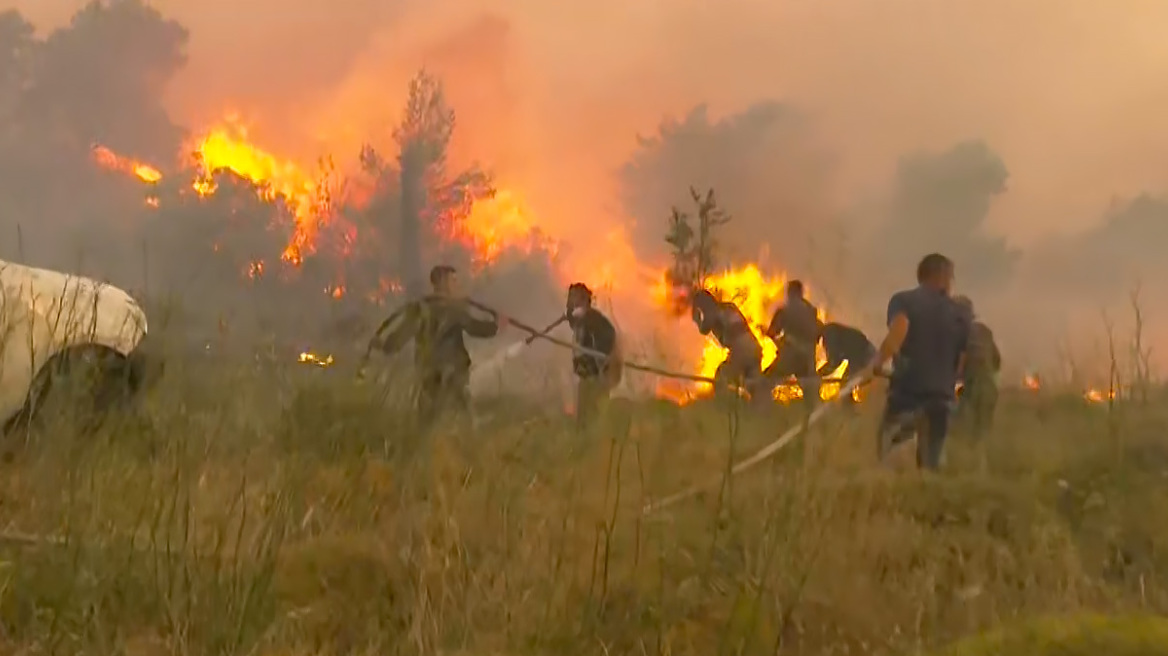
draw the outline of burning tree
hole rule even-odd
[[[422,255],[438,236],[458,236],[461,221],[467,216],[475,200],[492,197],[494,191],[490,175],[475,166],[450,177],[447,170],[447,151],[456,123],[454,110],[447,103],[441,81],[422,69],[411,82],[402,121],[393,132],[398,148],[396,186],[386,179],[391,174],[386,162],[374,149],[367,147],[362,154],[363,167],[377,179],[382,194],[396,187],[399,202],[398,269],[407,293],[413,295],[423,293]]]
[[[676,291],[685,290],[683,298],[688,296],[688,291],[700,288],[713,270],[718,244],[714,235],[715,230],[730,221],[731,217],[717,206],[714,190],[710,189],[703,195],[691,186],[690,194],[697,210],[697,224],[695,228],[691,215],[674,207],[669,218],[669,226],[665,241],[671,246],[672,264],[667,273],[667,280]]]

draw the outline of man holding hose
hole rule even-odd
[[[575,352],[573,356],[573,369],[578,378],[576,412],[578,424],[583,428],[592,424],[601,412],[612,391],[621,381],[623,366],[616,330],[612,322],[593,306],[593,293],[585,284],[578,282],[569,285],[566,307],[567,321],[573,332],[574,344],[594,353]]]
[[[459,294],[457,271],[447,264],[432,268],[430,275],[432,293],[419,300],[412,301],[381,324],[370,344],[370,349],[379,349],[388,354],[396,353],[410,341],[414,341],[417,381],[417,410],[421,424],[426,428],[446,412],[469,414],[469,379],[471,360],[464,337],[491,338],[510,323],[506,318],[497,314],[488,318],[475,317],[466,300]]]
[[[864,373],[869,377],[891,359],[894,363],[877,444],[878,457],[883,460],[891,448],[917,435],[917,466],[931,471],[939,468],[957,381],[962,367],[970,330],[968,314],[949,296],[954,274],[954,263],[942,254],[934,253],[922,258],[917,269],[918,287],[894,294],[887,305],[888,331],[875,357]]]

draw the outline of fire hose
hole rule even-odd
[[[854,390],[879,373],[852,378],[848,380],[821,378],[822,382],[843,382],[838,394],[827,402],[816,407],[805,420],[790,428],[776,439],[749,457],[733,465],[726,477],[732,477],[751,469],[770,458],[819,421],[832,409],[836,407],[838,400],[852,394]],[[513,356],[539,338],[571,351],[607,360],[608,354],[554,337],[549,333],[568,319],[562,316],[541,330],[519,321],[509,320],[510,325],[528,334],[527,338],[508,347],[502,354],[504,359]],[[724,476],[691,487],[646,505],[642,508],[643,515],[649,515],[697,496],[709,489],[716,487],[724,481]],[[626,362],[623,366],[633,370],[668,378],[713,384],[717,382],[712,378],[675,372],[635,362]],[[487,305],[468,299],[467,304],[497,317],[499,313]],[[379,333],[400,314],[396,312],[382,324]],[[365,356],[366,361],[373,348],[372,343]]]
[[[540,339],[570,350],[576,353],[598,358],[603,360],[609,358],[608,354],[551,336],[550,332],[567,320],[567,316],[562,316],[541,330],[517,320],[509,320],[510,325],[523,332],[529,333],[527,338],[508,347],[497,357],[492,359],[492,365],[496,359],[508,359],[515,356],[525,347]],[[671,371],[662,368],[635,362],[624,362],[623,367],[665,378],[715,385],[721,382],[709,377]],[[385,332],[391,324],[403,314],[404,307],[390,315],[377,330],[377,335]],[[498,311],[473,299],[466,299],[468,305],[498,317]],[[362,357],[358,375],[362,376],[374,348],[375,343],[371,342]],[[822,378],[821,383],[842,383],[847,381],[840,378]]]
[[[749,457],[733,465],[726,477],[732,477],[749,470],[769,459],[819,421],[837,406],[838,400],[852,394],[854,390],[877,374],[856,377],[845,381],[838,394],[827,402],[816,407],[806,419],[794,425],[776,439]],[[650,503],[643,507],[642,514],[649,515],[700,495],[704,491],[714,488],[723,483],[725,477],[718,477]],[[530,333],[528,338],[515,346],[529,344],[536,339],[542,339],[577,352],[603,358],[608,357],[600,352],[550,336],[548,332],[556,326],[558,322],[541,331],[517,321],[509,322],[518,329]],[[711,383],[716,382],[710,378],[676,373],[637,363],[624,363],[625,367],[665,377]],[[471,305],[496,316],[498,312],[480,303],[470,301]]]
[[[722,484],[726,478],[735,476],[752,468],[771,457],[825,416],[832,408],[837,407],[834,402],[846,395],[850,395],[858,386],[866,381],[869,377],[857,377],[846,383],[841,389],[838,395],[829,402],[818,406],[806,419],[793,426],[775,440],[762,448],[753,455],[733,465],[727,476],[712,479],[702,484],[692,486],[682,491],[648,504],[642,509],[643,515],[649,515],[668,507],[697,496],[703,492]]]
[[[520,331],[528,333],[528,337],[508,348],[506,352],[519,351],[518,347],[529,345],[537,339],[542,339],[577,353],[603,359],[609,358],[607,354],[549,335],[550,331],[567,318],[562,318],[543,330],[539,330],[534,327],[512,319],[508,322]],[[635,362],[624,362],[623,367],[666,378],[713,384],[721,382],[709,377],[670,371],[665,369]],[[477,301],[467,300],[468,304],[493,315],[498,315],[497,311]],[[823,378],[821,382],[836,383],[842,383],[844,379],[836,378]]]

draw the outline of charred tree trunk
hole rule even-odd
[[[421,238],[422,216],[426,203],[426,190],[424,181],[427,164],[418,149],[406,145],[401,156],[400,179],[401,223],[399,249],[399,260],[402,269],[400,273],[405,293],[410,297],[416,297],[425,293],[425,283],[421,259]]]

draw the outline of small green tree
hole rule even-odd
[[[674,288],[691,290],[700,288],[714,268],[718,244],[715,235],[716,230],[730,221],[731,217],[718,206],[713,188],[703,195],[691,186],[690,193],[696,208],[696,228],[690,214],[685,213],[674,207],[669,218],[669,225],[665,241],[670,245],[673,263],[667,274],[668,280]]]

